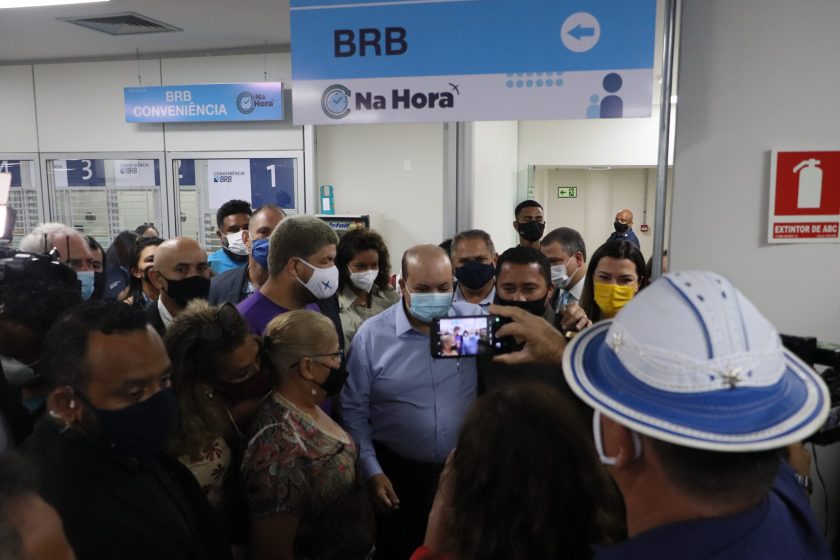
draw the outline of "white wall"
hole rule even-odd
[[[840,245],[768,245],[766,241],[769,181],[769,150],[774,147],[838,148],[840,74],[836,70],[840,41],[836,23],[840,22],[840,3],[830,0],[797,1],[791,0],[684,0],[681,54],[671,249],[673,268],[707,268],[727,275],[782,332],[816,336],[825,341],[840,342]],[[837,524],[840,487],[840,449],[821,449],[820,463],[829,485],[832,531]],[[821,489],[816,490],[813,504],[822,516]]]
[[[0,69],[0,152],[38,152],[37,132],[35,124],[35,105],[33,93],[32,66],[11,66]]]
[[[163,151],[164,141],[161,124],[136,125],[125,122],[123,87],[137,84],[138,66],[137,61],[119,61],[38,65],[34,66],[36,103],[41,152],[84,151]],[[145,85],[160,85],[160,60],[147,60],[140,63]],[[6,69],[0,69],[1,76]]]
[[[517,162],[518,124],[515,120],[502,122],[475,122],[473,130],[473,227],[487,231],[491,236],[499,253],[518,243],[518,237],[512,226],[514,209],[517,203]]]
[[[398,269],[402,254],[408,247],[420,243],[440,243],[443,239],[443,124],[389,124],[385,125],[336,125],[316,127],[318,183],[334,185],[336,213],[362,214],[376,212],[374,225],[387,241],[391,257],[392,271]]]

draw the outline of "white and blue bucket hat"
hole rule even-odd
[[[636,432],[685,447],[728,452],[745,452],[778,448],[805,439],[823,425],[829,412],[830,399],[826,386],[815,371],[783,347],[776,329],[727,279],[711,272],[680,272],[666,275],[638,294],[614,319],[600,322],[577,335],[563,355],[564,376],[574,392],[591,407]]]

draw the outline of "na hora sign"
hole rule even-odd
[[[813,151],[797,150],[773,150],[771,154],[771,174],[768,229],[768,243],[840,243],[840,150],[817,150]]]

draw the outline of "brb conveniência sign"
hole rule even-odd
[[[124,87],[125,113],[126,123],[196,122],[253,121],[284,120],[282,82],[250,82],[248,83],[187,85],[140,87]]]
[[[787,151],[773,150],[771,156],[771,178],[768,238],[768,243],[840,243],[840,151]]]
[[[291,0],[293,100],[295,124],[304,124],[647,117],[651,116],[656,16],[656,0],[394,0]]]

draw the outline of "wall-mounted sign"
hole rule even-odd
[[[564,199],[577,198],[577,187],[573,186],[561,186],[557,188],[557,198]]]
[[[0,173],[11,173],[11,180],[10,187],[22,187],[21,160],[0,160]]]
[[[247,82],[249,83],[128,87],[124,88],[125,114],[126,122],[133,123],[191,122],[250,121],[284,120],[282,82]]]
[[[771,156],[771,176],[768,231],[768,243],[840,243],[840,151],[773,151]]]
[[[215,210],[230,199],[240,199],[251,203],[253,208],[259,208],[268,203],[275,204],[283,208],[295,208],[295,160],[291,158],[252,158],[250,159],[212,159],[207,162],[208,208]]]
[[[651,115],[656,13],[656,0],[515,0],[463,0],[429,1],[403,0],[291,0],[293,99],[295,124],[604,118],[647,117]]]

